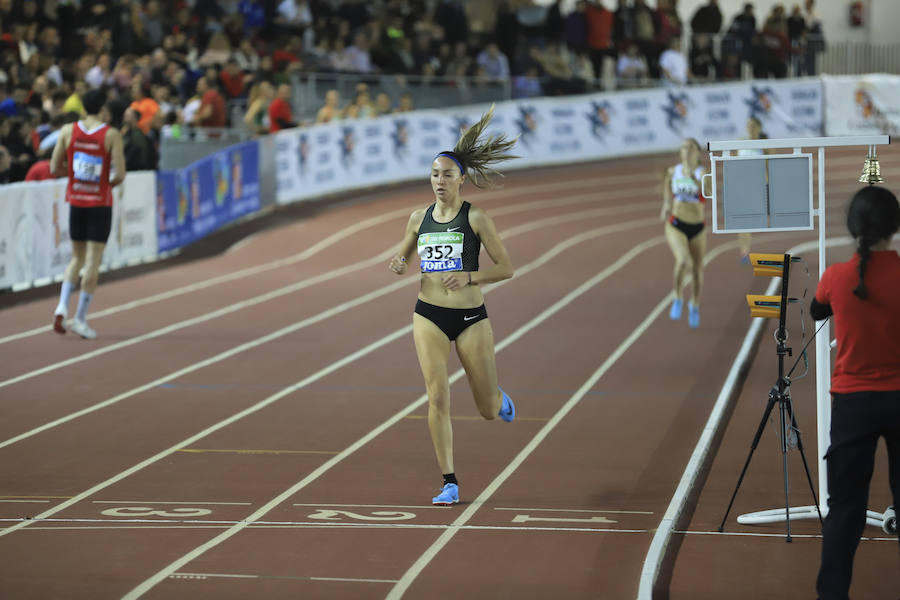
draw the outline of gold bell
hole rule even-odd
[[[861,183],[867,183],[871,185],[883,182],[884,180],[880,172],[880,165],[875,151],[874,146],[870,146],[868,155],[865,160],[861,175],[858,180]]]

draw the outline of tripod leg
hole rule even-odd
[[[791,418],[791,426],[795,432],[797,441],[797,446],[801,456],[806,475],[814,501],[819,519],[821,524],[823,524],[823,519],[820,508],[819,503],[808,464],[806,459],[799,428],[797,424],[795,414],[789,396],[788,401],[788,408]]]
[[[789,493],[789,482],[787,456],[786,417],[787,410],[785,405],[785,401],[782,396],[779,400],[780,410],[780,426],[781,440],[783,459],[783,474],[785,501],[786,533],[786,542],[792,542],[790,524]]]
[[[740,486],[748,468],[751,459],[763,432],[775,402],[775,396],[771,392],[762,418],[752,442],[751,447],[727,508],[720,525],[718,531],[723,533],[725,523],[732,507]]]

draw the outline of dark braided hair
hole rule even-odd
[[[493,104],[479,121],[466,130],[458,140],[452,151],[443,152],[438,155],[445,155],[454,159],[463,167],[462,174],[469,174],[474,185],[480,188],[490,188],[495,187],[494,176],[503,177],[500,173],[489,166],[493,163],[519,157],[507,153],[516,142],[518,138],[508,139],[503,135],[495,135],[480,139],[482,134],[492,118],[494,110]]]
[[[859,284],[852,292],[861,299],[866,299],[868,295],[864,280],[865,269],[871,254],[871,247],[883,239],[889,238],[900,229],[900,206],[894,194],[885,188],[876,186],[869,186],[859,190],[852,198],[848,209],[847,228],[857,241],[857,252],[860,256],[859,265]]]

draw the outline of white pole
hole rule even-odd
[[[828,492],[826,463],[824,458],[830,443],[831,406],[829,393],[831,374],[830,341],[830,322],[825,322],[816,338],[817,426],[818,477],[819,485],[819,506],[823,516],[827,509]],[[825,197],[824,146],[819,146],[818,151],[818,203],[819,237],[819,279],[826,269]]]

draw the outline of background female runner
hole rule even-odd
[[[663,202],[660,216],[665,222],[665,236],[675,258],[674,277],[674,298],[670,311],[670,318],[674,320],[680,319],[683,307],[682,293],[685,277],[689,271],[692,277],[689,310],[689,327],[697,328],[700,322],[699,303],[703,281],[703,261],[706,249],[706,234],[704,226],[705,207],[700,193],[701,177],[707,171],[700,163],[700,145],[694,138],[688,138],[683,143],[680,150],[681,161],[666,171],[663,186]]]
[[[894,194],[882,187],[866,187],[854,194],[848,211],[847,228],[856,241],[857,249],[851,260],[829,266],[820,279],[810,313],[815,320],[833,317],[837,351],[831,383],[832,409],[830,445],[826,455],[829,510],[824,522],[821,564],[817,582],[819,600],[847,600],[855,552],[866,522],[867,504],[878,438],[884,436],[887,446],[890,484],[895,508],[900,505],[900,255],[890,248],[891,239],[900,227],[900,207]]]
[[[479,139],[494,113],[492,107],[476,124],[463,133],[452,151],[440,152],[432,163],[431,180],[435,201],[431,206],[414,211],[410,216],[399,251],[389,263],[393,273],[404,274],[414,253],[419,252],[421,281],[413,318],[414,341],[429,400],[428,424],[439,466],[443,474],[442,490],[432,501],[434,505],[449,505],[459,501],[458,482],[454,472],[448,365],[451,342],[455,341],[457,353],[464,369],[478,410],[485,419],[494,419],[498,414],[504,421],[513,421],[515,408],[511,400],[498,386],[493,335],[479,285],[511,278],[514,272],[511,261],[491,219],[485,211],[461,199],[460,188],[469,179],[479,188],[493,187],[492,175],[500,175],[488,165],[512,158],[507,152],[515,142],[500,135]],[[482,243],[494,265],[479,270],[478,257]]]

